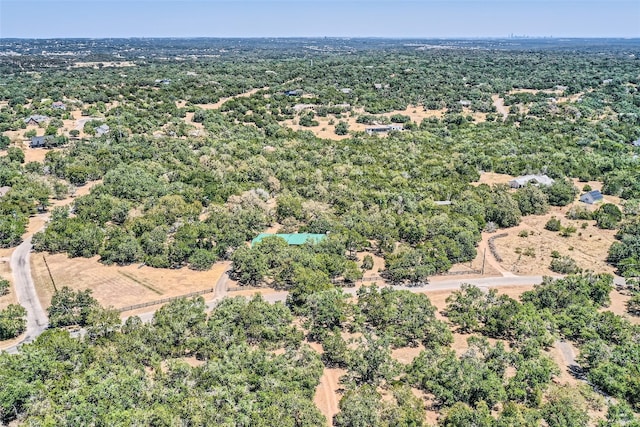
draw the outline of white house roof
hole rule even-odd
[[[549,186],[553,184],[554,180],[546,175],[539,175],[529,174],[531,175],[526,175],[518,177],[511,181],[511,183],[516,183],[520,186],[523,186],[532,181],[539,184]]]

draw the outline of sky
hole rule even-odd
[[[157,0],[0,0],[0,38],[151,37],[316,37],[473,38],[506,37],[512,35],[535,37],[640,37],[640,0],[368,0]]]

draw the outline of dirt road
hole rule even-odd
[[[27,326],[24,339],[18,344],[5,350],[10,353],[16,352],[18,345],[31,342],[48,327],[48,318],[39,301],[31,274],[30,268],[31,236],[22,242],[13,252],[10,260],[10,264],[13,274],[16,294],[19,304],[23,306],[27,311]]]

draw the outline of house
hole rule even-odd
[[[33,115],[24,119],[24,122],[28,125],[36,125],[36,126],[48,120],[48,117],[43,115]]]
[[[95,128],[96,134],[98,136],[104,135],[105,134],[109,132],[110,128],[108,125],[104,124],[101,125]]]
[[[55,137],[51,135],[46,135],[44,136],[36,136],[31,138],[30,144],[30,148],[41,148],[46,147],[53,144],[55,140]]]
[[[600,202],[603,200],[603,196],[599,190],[593,190],[581,195],[579,200],[584,203],[590,204],[594,204],[595,203]]]
[[[3,186],[1,187],[0,188],[0,198],[4,197],[8,192],[10,189],[11,191],[11,187],[7,186]]]
[[[282,238],[286,241],[288,245],[302,245],[308,242],[314,243],[318,243],[326,238],[326,234],[299,233],[293,234],[283,234],[261,233],[251,241],[252,246],[260,242],[265,238],[274,236]]]
[[[470,100],[460,100],[459,103],[461,106],[466,107],[470,107],[472,103]]]
[[[639,138],[631,143],[635,147],[640,147],[640,138]]]
[[[553,184],[554,180],[546,175],[535,175],[531,174],[518,177],[508,182],[511,188],[520,188],[525,186],[530,183],[534,185],[540,185],[549,186]]]
[[[53,109],[66,110],[66,106],[63,102],[59,101],[57,101],[53,103],[52,106]]]
[[[350,94],[352,90],[353,89],[347,88],[343,88],[339,90],[341,91],[339,92],[342,92],[344,94]]]
[[[393,125],[381,125],[373,127],[369,127],[365,129],[365,132],[370,135],[372,134],[389,132],[390,131],[402,131],[404,126],[395,124]]]
[[[283,93],[287,96],[298,96],[302,94],[302,90],[288,90]]]

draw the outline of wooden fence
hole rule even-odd
[[[177,299],[186,298],[202,295],[215,292],[215,288],[211,288],[181,295],[172,297],[168,297],[163,299],[133,305],[120,308],[117,309],[117,311],[122,312],[130,311],[151,306],[158,305],[177,300]]]

